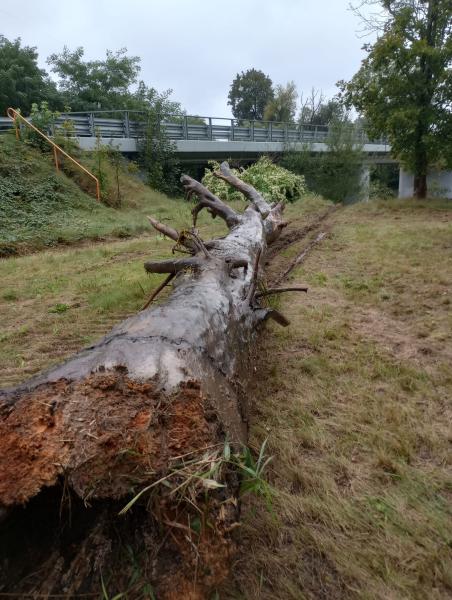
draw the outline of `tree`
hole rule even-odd
[[[232,112],[235,118],[239,119],[262,120],[265,108],[274,96],[271,79],[261,71],[255,69],[251,69],[239,74],[237,74],[230,88],[228,104],[232,106]]]
[[[327,101],[322,91],[312,88],[310,94],[305,97],[302,93],[300,99],[301,105],[298,119],[300,124],[321,125],[326,126],[335,121],[346,120],[347,114],[343,103],[337,96]]]
[[[308,188],[335,202],[341,202],[349,200],[356,200],[360,196],[362,184],[361,180],[363,159],[362,150],[356,143],[355,136],[355,126],[346,118],[334,119],[329,123],[329,133],[326,142],[329,149],[325,152],[314,154],[308,146],[301,151],[288,150],[282,159],[282,165],[286,168],[305,177]]]
[[[12,42],[0,34],[0,115],[4,116],[8,107],[19,108],[25,115],[29,114],[32,104],[47,100],[53,108],[61,108],[62,103],[58,96],[56,88],[46,72],[38,66],[38,55],[35,47],[21,46],[20,37]]]
[[[136,97],[141,103],[141,108],[146,107],[146,114],[140,117],[145,119],[145,133],[141,145],[141,162],[147,174],[147,180],[150,186],[169,195],[180,193],[179,184],[180,168],[175,152],[175,143],[168,138],[166,131],[161,122],[171,115],[178,114],[183,114],[179,103],[170,100],[171,90],[159,93],[154,88],[147,88],[141,81]]]
[[[296,111],[296,106],[298,95],[295,83],[292,81],[286,84],[286,86],[281,85],[277,85],[274,94],[274,98],[269,101],[266,106],[264,112],[264,120],[268,121],[291,122],[294,120]]]
[[[107,50],[105,60],[84,61],[84,50],[81,46],[72,52],[66,46],[60,54],[52,54],[47,61],[52,67],[52,71],[58,75],[59,79],[58,85],[66,104],[76,111],[86,111],[100,109],[124,109],[135,107],[137,101],[130,87],[136,83],[140,69],[140,58],[136,56],[127,56],[127,49],[123,48],[115,52]]]
[[[0,499],[2,526],[0,588],[19,597],[34,597],[42,592],[76,598],[79,594],[98,596],[100,585],[125,589],[129,598],[210,598],[229,571],[233,546],[230,535],[237,520],[240,483],[251,479],[239,451],[247,436],[244,384],[247,377],[255,376],[250,348],[256,339],[256,330],[268,317],[285,326],[289,322],[265,300],[275,290],[263,288],[266,246],[276,240],[283,229],[283,203],[269,204],[256,189],[240,180],[224,162],[216,175],[243,193],[250,205],[243,213],[237,212],[200,183],[185,175],[181,178],[188,196],[198,199],[193,208],[193,227],[179,231],[150,217],[154,229],[176,242],[173,250],[184,251],[183,258],[145,262],[145,271],[166,275],[156,292],[173,281],[172,293],[160,305],[147,308],[117,325],[107,336],[59,366],[11,390],[0,391]],[[197,215],[203,208],[224,221],[230,233],[203,243],[196,228]]]
[[[369,134],[376,137],[386,135],[389,139],[394,157],[398,159],[406,169],[414,173],[415,197],[424,198],[427,193],[427,173],[431,167],[452,167],[452,4],[450,0],[369,0],[365,4],[376,4],[382,7],[381,19],[375,19],[368,25],[378,29],[379,37],[373,45],[368,44],[364,46],[367,55],[358,71],[349,83],[339,82],[346,101],[364,115],[367,120]]]

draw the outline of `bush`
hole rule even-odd
[[[231,170],[245,182],[253,186],[263,195],[266,200],[274,202],[285,201],[293,202],[298,199],[307,192],[304,177],[291,172],[284,168],[275,164],[268,157],[261,157],[258,161],[247,168],[235,169]],[[238,200],[243,199],[243,195],[228,184],[214,175],[214,171],[219,169],[219,163],[212,161],[209,164],[211,169],[206,169],[202,182],[207,187],[216,195],[224,201]]]
[[[363,158],[362,149],[354,141],[354,134],[352,125],[345,121],[336,121],[331,124],[329,137],[327,141],[328,151],[314,154],[308,146],[302,151],[290,150],[283,157],[282,164],[291,171],[304,176],[309,189],[334,202],[339,202],[358,199],[362,190],[361,178]]]

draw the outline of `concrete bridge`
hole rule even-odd
[[[174,143],[176,154],[181,162],[196,163],[212,160],[234,159],[245,161],[252,161],[265,154],[277,155],[289,150],[297,150],[308,149],[311,153],[324,152],[328,150],[327,140],[329,135],[329,126],[259,121],[239,121],[235,119],[208,117],[170,115],[161,122],[167,138]],[[98,135],[103,144],[109,144],[115,147],[122,153],[134,154],[139,152],[147,127],[147,113],[140,111],[96,111],[90,112],[61,114],[52,125],[52,134],[67,121],[72,123],[74,133],[81,148],[85,150],[94,150]],[[369,140],[364,131],[352,126],[352,138],[362,149],[366,157],[363,166],[363,183],[369,180],[369,168],[371,164],[396,163],[390,154],[390,146],[385,139]],[[437,174],[433,173],[430,178],[431,182],[442,194],[452,198],[452,171]],[[399,181],[399,197],[408,197],[413,195],[413,177],[401,170]],[[11,128],[12,124],[10,119],[0,117],[0,131]]]

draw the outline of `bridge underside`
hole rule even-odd
[[[320,153],[328,150],[327,144],[322,142],[304,143],[293,143],[289,145],[282,142],[265,142],[218,140],[174,140],[176,154],[182,163],[192,163],[205,162],[209,160],[223,160],[232,159],[248,161],[256,160],[260,156],[267,154],[272,155],[281,154],[288,150],[300,151],[308,149],[314,153]],[[387,144],[364,144],[363,149],[367,156],[367,161],[373,163],[396,163],[389,155],[390,148]],[[140,148],[140,141],[135,138],[121,138],[100,138],[103,144],[115,146],[121,153],[138,153]],[[78,137],[78,143],[83,150],[94,150],[96,143],[96,137]]]

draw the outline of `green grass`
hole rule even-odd
[[[124,211],[105,207],[88,198],[94,207],[92,213],[84,213],[84,218],[89,219],[87,226],[78,228],[77,222],[63,212],[68,222],[58,230],[58,236],[67,240],[65,226],[73,241],[79,236],[86,240],[81,244],[66,247],[62,246],[31,254],[0,260],[0,273],[2,284],[0,295],[0,388],[12,385],[63,359],[102,336],[116,323],[138,310],[164,277],[145,273],[143,263],[150,258],[158,259],[170,256],[173,243],[159,235],[150,227],[145,215],[150,214],[177,229],[191,225],[190,205],[181,199],[170,199],[151,190],[128,176],[125,181],[137,206],[132,209],[132,199]],[[287,217],[303,214],[306,219],[313,217],[328,204],[315,197],[307,197],[287,208]],[[206,239],[227,232],[221,219],[213,219],[204,211],[199,216],[198,225],[201,238]],[[111,236],[121,220],[128,225],[130,235],[140,233],[139,237],[93,242],[88,239],[93,231]],[[20,242],[30,249],[37,249],[48,229],[36,228],[34,239]],[[81,193],[69,179],[65,178],[75,195]],[[234,202],[236,210],[244,210],[245,202]],[[23,235],[25,230],[17,227],[17,236]],[[30,158],[36,159],[33,150]]]
[[[105,238],[124,238],[138,235],[149,229],[145,216],[151,213],[164,220],[169,217],[174,218],[179,209],[182,215],[181,200],[171,200],[143,184],[137,177],[130,174],[125,166],[121,171],[120,186],[123,198],[121,209],[113,208],[99,202],[83,191],[71,178],[60,172],[55,171],[51,154],[44,154],[5,134],[0,139],[0,194],[2,198],[0,205],[0,256],[21,254],[61,244],[72,244],[85,240],[101,240]],[[92,159],[82,157],[84,162],[91,166]],[[111,177],[111,167],[106,165],[106,170]],[[77,176],[85,187],[87,182]]]
[[[310,254],[306,263],[293,274],[294,283],[309,282],[309,295],[284,295],[279,308],[292,322],[286,330],[271,324],[262,340],[262,353],[252,391],[254,409],[250,424],[251,444],[257,448],[268,437],[268,453],[274,457],[270,466],[274,508],[270,514],[262,504],[251,498],[243,509],[244,525],[238,539],[242,553],[234,567],[235,585],[228,584],[221,598],[248,599],[439,599],[452,597],[452,488],[450,438],[452,383],[452,318],[450,307],[452,272],[452,203],[380,202],[349,207],[334,213],[332,234]]]

